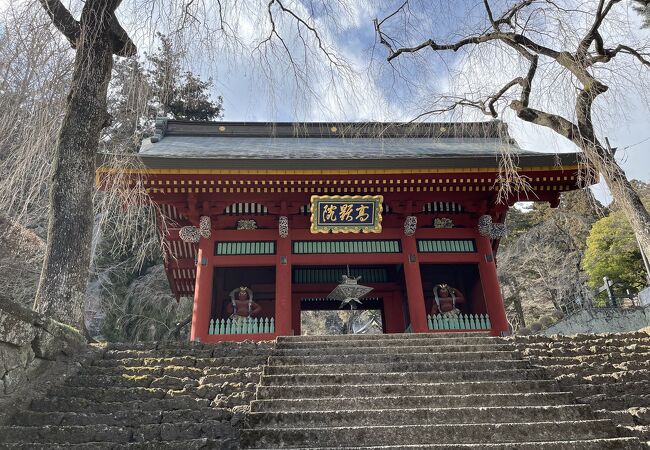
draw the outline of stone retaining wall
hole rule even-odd
[[[650,306],[621,309],[614,308],[594,309],[584,310],[568,315],[560,321],[552,325],[543,331],[546,336],[556,335],[569,335],[595,333],[618,333],[633,332],[644,328],[650,326]]]
[[[51,320],[37,313],[0,296],[0,405],[51,367],[53,362],[72,355],[84,348],[86,342],[77,330]]]

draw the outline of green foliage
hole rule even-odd
[[[172,43],[168,37],[162,34],[158,33],[160,45],[155,53],[146,55],[147,62],[151,65],[151,69],[148,73],[150,80],[154,103],[158,110],[158,114],[171,116],[175,119],[190,120],[214,120],[223,116],[222,97],[218,97],[215,102],[211,99],[209,93],[213,83],[211,79],[204,81],[190,71],[182,72],[181,63],[183,56],[181,52],[174,50]]]
[[[628,221],[621,211],[615,211],[594,223],[587,239],[587,247],[582,261],[583,267],[589,278],[589,285],[594,288],[602,285],[603,277],[607,276],[615,283],[634,289],[638,289],[644,286],[646,281],[642,258],[634,235]]]
[[[102,142],[102,151],[114,153],[124,152],[129,153],[137,152],[143,139],[152,134],[156,117],[162,115],[173,119],[202,121],[213,120],[223,117],[223,100],[220,95],[214,100],[211,95],[213,84],[211,79],[205,81],[190,71],[182,71],[183,53],[174,50],[171,40],[167,36],[158,33],[160,44],[154,53],[146,54],[145,59],[117,59],[114,65],[108,99],[108,108],[113,120],[111,125],[105,130]]]

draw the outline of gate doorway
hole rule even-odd
[[[406,306],[405,285],[402,265],[367,265],[345,266],[304,266],[294,267],[292,275],[292,309],[294,335],[345,334],[354,332],[375,333],[401,333],[405,331],[408,311]],[[361,304],[356,304],[356,310],[352,313],[349,306],[340,309],[341,301],[326,298],[339,284],[344,274],[348,274],[352,277],[361,277],[359,283],[374,289],[361,299]]]

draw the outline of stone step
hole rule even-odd
[[[508,359],[518,359],[517,353],[509,351],[486,351],[484,352],[446,353],[410,353],[404,354],[396,353],[380,354],[382,353],[364,354],[360,353],[337,355],[299,356],[271,356],[268,360],[268,365],[306,365],[329,364],[344,364],[348,365],[357,364],[386,363],[399,363],[410,364],[416,362],[461,361],[479,361],[495,359],[501,360]]]
[[[99,402],[119,402],[124,401],[161,399],[167,396],[167,389],[159,388],[145,388],[141,387],[127,388],[118,388],[120,387],[106,388],[77,387],[69,386],[58,386],[49,390],[48,395],[54,397],[77,397]]]
[[[562,383],[562,385],[570,388],[577,396],[581,397],[592,396],[597,394],[601,394],[606,396],[613,397],[619,395],[645,395],[650,393],[650,381],[636,381],[632,382],[623,382],[603,384],[577,383]]]
[[[350,347],[331,347],[305,348],[277,349],[273,352],[273,356],[317,356],[342,355],[397,354],[420,353],[451,353],[459,355],[466,352],[501,351],[514,351],[514,347],[508,344],[488,344],[466,345],[428,345],[424,344],[411,346],[371,347],[363,346],[363,342],[360,342]]]
[[[120,410],[124,411],[128,410],[145,411],[172,411],[186,409],[197,409],[210,406],[210,400],[204,399],[200,399],[189,396],[176,396],[172,398],[154,399],[144,401],[140,400],[134,400],[129,397],[125,397],[116,402],[97,402],[86,398],[72,397],[49,397],[36,399],[32,400],[30,407],[32,411],[43,412],[90,412],[102,414],[106,414]]]
[[[200,379],[204,374],[206,369],[184,366],[147,366],[114,366],[106,367],[93,365],[84,368],[79,371],[78,375],[95,376],[106,376],[127,375],[134,376],[145,375],[153,377],[170,376],[181,378],[187,378]]]
[[[550,393],[515,393],[483,394],[420,396],[387,396],[340,398],[313,398],[262,400],[255,400],[250,404],[251,412],[284,411],[327,411],[350,410],[375,410],[413,408],[435,408],[469,407],[524,406],[551,406],[575,403],[573,394],[566,392],[552,392]]]
[[[650,426],[640,425],[635,425],[633,426],[623,426],[619,427],[629,436],[638,437],[639,441],[646,442],[650,441]]]
[[[481,381],[487,380],[496,381],[510,380],[514,381],[527,380],[536,380],[544,378],[544,371],[537,369],[514,369],[510,370],[463,371],[451,372],[446,371],[438,372],[402,372],[380,373],[334,373],[312,374],[268,375],[262,375],[261,384],[265,386],[294,386],[317,385],[342,385],[352,382],[360,384],[402,384],[440,382]]]
[[[419,408],[368,410],[311,411],[277,412],[253,412],[247,415],[247,428],[300,428],[323,427],[343,427],[353,424],[357,426],[383,426],[396,424],[405,425],[460,424],[528,423],[535,422],[574,421],[596,419],[587,405],[560,405],[555,406],[491,407]]]
[[[91,442],[105,442],[118,443],[162,441],[204,438],[218,439],[232,436],[232,429],[230,424],[212,420],[207,420],[199,423],[182,421],[170,423],[146,424],[135,427],[119,427],[103,425],[47,426],[6,426],[0,427],[0,443],[20,443],[25,441],[26,437],[32,442],[36,443],[71,444],[79,444]]]
[[[650,346],[636,346],[638,345],[623,347],[600,347],[596,345],[586,347],[550,348],[546,347],[542,348],[532,348],[512,345],[517,349],[521,351],[524,356],[531,357],[586,357],[596,355],[606,355],[608,354],[620,357],[622,356],[630,358],[634,358],[638,355],[642,355],[650,352]]]
[[[619,353],[614,355],[610,354],[596,354],[577,357],[565,356],[543,356],[532,358],[528,358],[536,364],[543,366],[570,366],[578,364],[591,364],[595,365],[602,364],[617,364],[624,363],[629,364],[636,361],[642,362],[646,362],[650,361],[650,353],[637,353],[629,355]]]
[[[479,448],[476,444],[424,444],[410,445],[400,444],[398,448],[403,449],[433,449],[456,450],[475,450],[478,448],[488,450],[641,450],[642,446],[637,438],[611,438],[607,439],[574,440],[568,441],[551,441],[508,444],[497,444],[481,443]],[[341,450],[374,450],[395,449],[395,446],[381,446],[347,447],[335,447]],[[311,447],[310,450],[320,450],[331,449],[334,447]]]
[[[615,423],[619,425],[627,425],[631,426],[636,425],[635,421],[635,417],[626,409],[620,410],[602,410],[594,410],[595,418],[604,419],[610,419]]]
[[[21,443],[28,439],[31,443],[78,444],[89,442],[129,443],[133,437],[133,430],[125,427],[115,427],[103,425],[88,425],[85,426],[0,426],[0,443]]]
[[[357,345],[365,347],[390,347],[394,346],[403,347],[415,346],[460,345],[510,344],[512,343],[508,339],[496,337],[484,336],[448,337],[387,338],[379,334],[376,339],[368,340],[313,340],[305,341],[281,340],[277,342],[276,350],[292,349],[333,348],[345,348],[350,349]]]
[[[171,389],[180,390],[187,386],[199,386],[199,380],[192,378],[182,378],[165,375],[157,377],[146,375],[134,375],[122,374],[120,375],[77,375],[70,378],[65,382],[65,386],[76,387],[112,388],[115,387],[121,388],[144,387]]]
[[[324,447],[336,447],[353,446],[362,443],[368,446],[376,445],[429,444],[434,441],[438,444],[472,444],[481,445],[485,443],[516,443],[542,441],[610,438],[617,435],[615,426],[609,420],[587,420],[583,421],[561,421],[526,423],[480,424],[428,425],[384,426],[359,426],[291,429],[273,428],[246,429],[241,432],[241,448],[294,448],[319,446]]]
[[[163,411],[151,410],[145,411],[134,409],[116,409],[111,412],[104,413],[86,412],[50,412],[20,411],[12,417],[12,424],[22,426],[39,426],[52,425],[57,426],[86,425],[101,425],[131,427],[144,424],[154,424],[193,421],[198,422],[209,420],[215,420],[219,421],[230,420],[232,414],[229,410],[222,408],[203,407],[196,409],[181,409],[169,411]]]
[[[520,369],[530,368],[530,363],[525,360],[503,360],[453,361],[419,362],[410,362],[407,367],[403,362],[396,363],[342,364],[298,365],[275,365],[265,366],[262,373],[266,375],[297,374],[333,373],[374,373],[397,372],[407,370],[411,372],[427,372],[446,371],[450,372],[476,370],[487,370]]]
[[[601,394],[597,394],[592,396],[586,396],[577,397],[577,400],[582,403],[590,404],[595,409],[606,409],[610,410],[644,407],[650,407],[650,394],[642,395],[618,395],[608,396]]]
[[[594,347],[599,348],[605,348],[609,350],[618,348],[618,349],[638,347],[646,347],[650,346],[650,339],[644,339],[635,338],[631,339],[596,339],[589,341],[576,342],[568,341],[556,341],[533,343],[520,343],[515,338],[514,342],[516,345],[531,349],[557,349],[561,350],[582,349]]]
[[[648,377],[644,375],[650,372],[650,361],[638,362],[632,362],[625,364],[610,364],[605,362],[598,364],[554,365],[550,366],[540,365],[533,361],[530,362],[537,367],[544,367],[551,376],[555,376],[595,377],[601,376],[612,377],[610,376],[622,377],[626,374],[642,379],[647,379]]]
[[[261,357],[268,356],[270,349],[263,349],[256,351],[239,352],[236,348],[229,352],[225,352],[217,348],[172,348],[170,349],[147,349],[143,350],[137,349],[106,350],[103,355],[103,359],[119,359],[142,358],[168,358],[181,357],[202,358],[200,359],[210,358],[229,357],[232,355],[237,355],[237,357]]]
[[[103,344],[99,344],[94,346],[107,350],[150,350],[183,349],[210,349],[215,352],[229,353],[236,352],[242,354],[272,349],[274,346],[274,341],[263,341],[255,342],[251,341],[243,342],[233,342],[201,343],[196,341],[180,340],[178,341],[150,341],[128,342],[110,342]]]
[[[278,344],[288,342],[332,341],[347,341],[354,342],[370,340],[371,341],[378,339],[424,339],[431,338],[435,339],[446,338],[481,337],[490,336],[490,332],[482,331],[476,331],[474,332],[447,332],[425,333],[395,333],[376,335],[312,335],[290,336],[279,336],[276,340]]]
[[[80,444],[24,443],[19,443],[3,444],[2,448],[9,450],[114,450],[176,450],[180,449],[187,450],[205,450],[209,449],[230,450],[237,450],[239,446],[235,439],[214,439],[201,438],[197,439],[193,439],[166,441],[137,442],[127,443],[105,442],[89,442]]]
[[[166,368],[170,366],[178,366],[202,368],[209,367],[234,367],[243,368],[261,366],[267,363],[268,356],[242,357],[202,358],[197,358],[186,356],[181,357],[163,358],[135,358],[113,359],[102,359],[93,361],[92,365],[100,367],[117,367],[121,366],[128,367],[155,367]]]
[[[340,385],[280,386],[258,386],[256,396],[257,400],[276,399],[324,398],[345,398],[368,397],[397,396],[429,396],[448,395],[452,393],[456,395],[479,394],[517,393],[554,392],[560,391],[556,382],[547,380],[506,381],[497,381],[434,383],[382,384],[350,384],[356,381],[351,378],[350,382]]]

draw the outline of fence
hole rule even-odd
[[[274,318],[257,318],[249,317],[245,318],[235,317],[237,318],[217,319],[211,319],[209,325],[208,335],[221,335],[244,334],[271,333],[275,333],[275,327]]]
[[[429,330],[491,330],[491,325],[488,314],[470,314],[444,315],[438,314],[436,315],[428,315],[427,318],[428,326]]]

